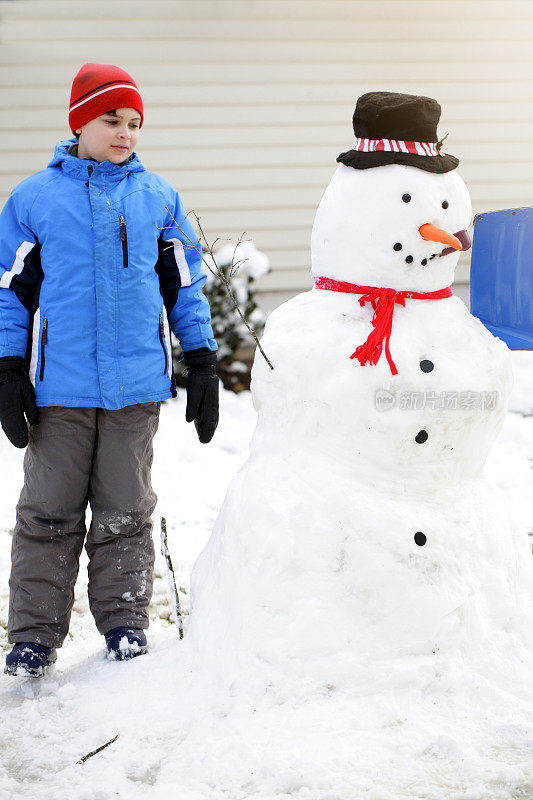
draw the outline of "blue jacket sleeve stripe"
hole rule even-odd
[[[191,276],[184,249],[183,243],[178,238],[173,238],[165,240],[174,244],[174,256],[180,277],[180,284],[182,287],[191,285]]]
[[[202,255],[200,242],[184,210],[179,194],[175,193],[175,205],[161,240],[159,266],[158,271],[167,310],[169,324],[184,351],[205,347],[216,351],[217,346],[211,325],[211,315],[208,301],[202,291],[207,276],[201,271]]]
[[[20,192],[13,191],[0,215],[0,357],[16,355],[24,357],[27,349],[30,308],[30,295],[32,299],[40,270],[40,246],[33,232],[25,221],[28,215],[28,204],[24,202]]]
[[[24,268],[26,257],[35,246],[36,242],[23,241],[16,251],[16,255],[14,263],[10,270],[6,270],[2,275],[0,279],[0,287],[5,288],[9,288],[14,277],[20,274]]]

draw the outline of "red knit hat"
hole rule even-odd
[[[72,86],[69,111],[69,124],[73,134],[78,129],[93,119],[117,108],[133,108],[139,112],[141,116],[140,127],[143,122],[143,103],[135,81],[127,72],[116,66],[102,64],[88,63],[83,65],[75,77]]]

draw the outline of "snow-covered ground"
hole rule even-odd
[[[261,703],[237,696],[227,681],[207,683],[205,674],[225,673],[223,661],[201,676],[169,618],[170,604],[164,561],[158,556],[148,655],[126,663],[106,661],[103,640],[95,629],[86,598],[86,559],[82,559],[70,634],[45,678],[37,680],[0,676],[0,799],[108,800],[112,798],[166,800],[359,800],[512,800],[533,797],[531,750],[516,754],[516,767],[499,766],[496,749],[491,766],[490,794],[477,771],[483,765],[474,750],[462,753],[452,734],[445,730],[438,741],[417,744],[427,777],[422,783],[390,782],[391,763],[401,772],[401,752],[388,752],[372,734],[343,738],[342,731],[373,730],[368,716],[375,715],[377,736],[380,730],[377,720],[386,714],[401,736],[402,710],[371,685],[361,694],[361,720],[339,718],[338,733],[323,730],[319,704],[305,713],[305,686],[289,706],[280,692],[266,693]],[[184,609],[188,609],[189,576],[193,563],[207,541],[230,479],[244,462],[255,421],[250,394],[221,393],[221,422],[211,445],[199,445],[193,427],[184,422],[184,394],[162,406],[161,422],[155,445],[153,483],[160,500],[154,516],[157,551],[160,516],[167,517],[170,547]],[[533,531],[533,353],[514,353],[515,385],[510,412],[487,465],[489,475],[508,496],[525,531]],[[21,486],[23,454],[0,437],[0,645],[7,651],[6,637],[10,548],[15,506]],[[287,734],[286,717],[297,709],[305,723],[305,746]],[[80,765],[77,760],[120,734],[112,745]],[[513,723],[501,720],[502,744]],[[453,780],[445,765],[458,765]],[[325,693],[324,707],[331,701]]]

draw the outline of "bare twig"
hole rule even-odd
[[[227,276],[217,262],[214,253],[214,246],[221,239],[216,239],[214,243],[210,246],[201,224],[200,219],[195,212],[189,212],[195,217],[198,228],[200,232],[200,242],[203,242],[212,262],[215,266],[215,271],[209,262],[205,257],[201,247],[196,246],[187,234],[178,223],[173,216],[169,208],[165,207],[178,230],[183,234],[189,244],[186,249],[194,249],[200,256],[203,262],[212,274],[222,282],[233,304],[243,323],[254,340],[261,354],[272,371],[274,368],[262,347],[260,342],[255,332],[251,327],[242,312],[231,287],[230,280],[234,275],[237,269],[246,259],[242,259],[235,263],[234,260],[237,249],[242,242],[245,234],[241,234],[235,248],[231,264]]]
[[[166,561],[171,600],[175,620],[178,625],[179,638],[183,640],[183,622],[180,603],[179,596],[170,554],[168,547],[167,538],[166,520],[163,516],[161,519],[161,552]]]
[[[89,753],[76,762],[76,764],[82,764],[86,762],[90,758],[100,752],[107,747],[113,743],[120,737],[118,733],[116,736],[95,750]]]

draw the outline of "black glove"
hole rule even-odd
[[[219,415],[219,382],[216,373],[217,354],[206,347],[184,352],[184,361],[188,369],[188,376],[186,389],[187,395],[186,422],[194,421],[200,442],[207,443],[212,439],[218,423]]]
[[[28,443],[28,431],[25,414],[30,425],[38,425],[38,413],[36,405],[34,388],[29,378],[25,362],[22,357],[0,357],[0,422],[5,434],[13,445],[20,448],[26,447]]]

